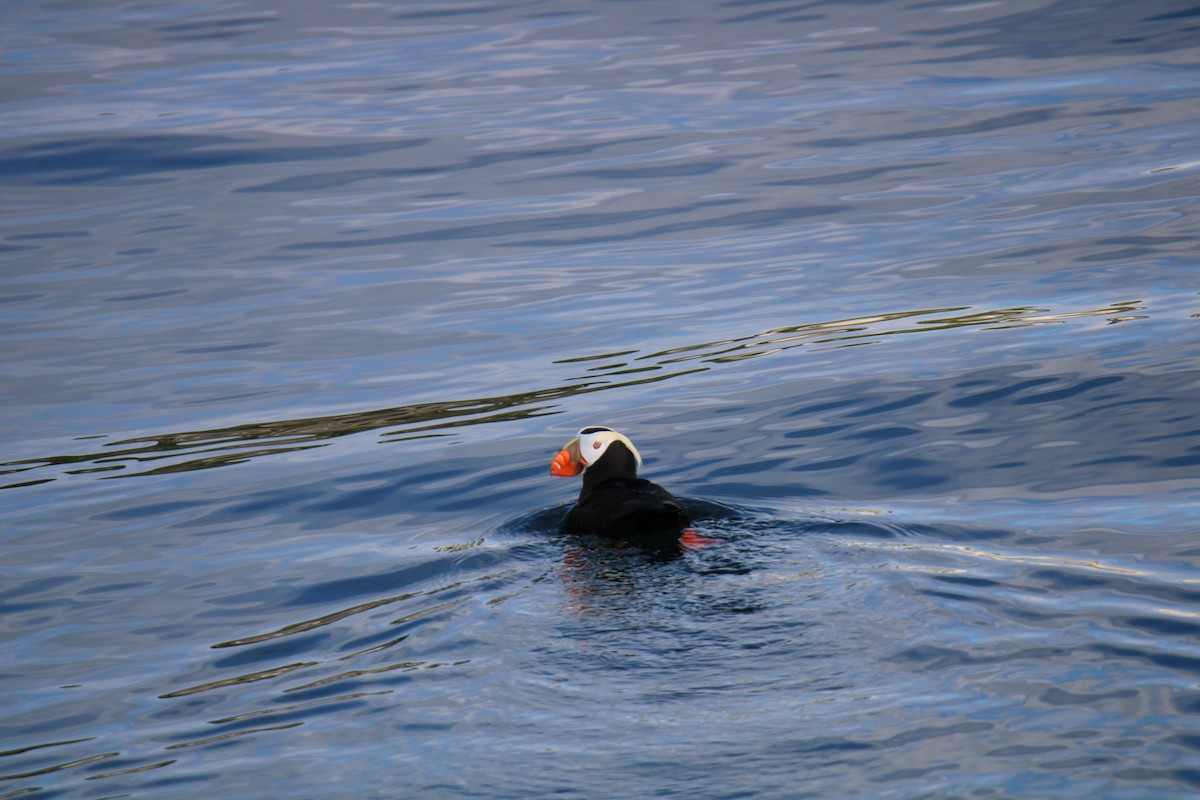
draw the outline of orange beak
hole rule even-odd
[[[554,458],[550,468],[550,475],[560,477],[569,477],[579,475],[586,466],[580,457],[579,440],[576,438],[570,441]]]

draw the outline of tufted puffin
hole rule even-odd
[[[691,521],[683,503],[664,488],[636,475],[642,461],[637,449],[627,437],[606,427],[584,427],[554,458],[550,470],[551,475],[565,477],[583,474],[583,483],[578,501],[565,518],[565,528],[568,533],[579,534],[584,533],[599,534],[617,538],[642,539],[668,536],[676,539],[685,532]]]

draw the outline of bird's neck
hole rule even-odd
[[[587,467],[583,474],[583,484],[580,495],[581,500],[603,482],[616,478],[625,478],[632,479],[637,477],[637,461],[631,451],[622,443],[618,441],[611,443],[602,457],[593,464]]]

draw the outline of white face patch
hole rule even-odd
[[[628,438],[621,434],[606,428],[594,426],[582,429],[579,434],[579,451],[581,459],[585,465],[590,465],[596,462],[606,451],[613,442],[620,441],[633,453],[639,469],[642,465],[642,460],[636,448]]]

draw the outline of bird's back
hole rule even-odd
[[[619,537],[642,537],[668,533],[677,533],[690,524],[690,519],[681,501],[665,489],[647,480],[638,478],[612,478],[592,488],[569,513],[566,520],[566,529],[572,533],[587,533]]]

